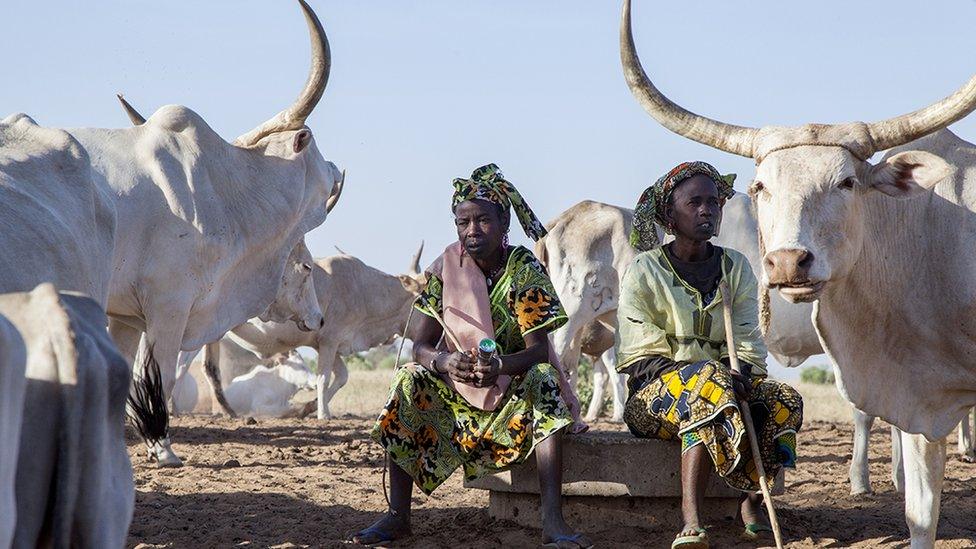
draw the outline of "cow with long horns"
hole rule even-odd
[[[673,103],[653,85],[640,64],[632,36],[630,1],[625,0],[620,31],[621,58],[627,83],[643,108],[668,130],[717,149],[756,159],[756,176],[750,190],[756,204],[763,263],[762,284],[794,302],[816,302],[812,320],[837,373],[838,388],[860,411],[883,418],[906,432],[902,435],[906,473],[906,517],[913,547],[934,547],[946,456],[945,438],[976,402],[976,256],[972,252],[976,226],[976,147],[943,129],[976,109],[976,77],[953,95],[917,111],[880,122],[752,128],[728,124],[697,115]],[[894,148],[876,165],[868,161],[875,152]]]
[[[118,230],[108,306],[111,333],[131,361],[138,348],[141,357],[151,352],[159,363],[163,393],[167,396],[174,386],[178,351],[197,349],[250,318],[263,315],[277,294],[289,254],[305,233],[323,222],[339,188],[340,171],[317,150],[312,133],[304,124],[325,90],[331,64],[329,43],[321,23],[304,0],[299,0],[311,35],[312,65],[308,80],[295,103],[230,144],[217,135],[198,114],[183,106],[163,106],[142,124],[126,129],[75,129],[69,131],[90,154],[93,169],[112,192],[118,216]],[[157,426],[149,431],[150,457],[163,465],[178,465],[182,462],[171,449],[164,422],[141,415],[145,423]],[[164,411],[163,395],[156,395],[155,412]]]

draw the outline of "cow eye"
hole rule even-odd
[[[305,271],[310,272],[312,271],[312,266],[307,263],[302,263],[302,267]]]
[[[759,180],[755,180],[749,187],[748,191],[751,196],[755,196],[761,193],[765,193],[766,189],[763,183]]]
[[[851,176],[844,179],[838,186],[839,188],[848,189],[853,189],[857,181],[855,177]]]

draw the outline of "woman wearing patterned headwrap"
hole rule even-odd
[[[745,527],[742,537],[754,539],[772,532],[761,518],[758,477],[737,401],[747,399],[754,420],[763,464],[771,481],[782,467],[794,467],[796,435],[802,420],[802,399],[790,386],[766,379],[766,348],[758,328],[757,281],[746,258],[737,251],[712,245],[709,240],[718,233],[725,201],[733,195],[734,175],[722,176],[707,162],[689,162],[676,167],[643,192],[635,210],[631,243],[640,251],[622,278],[618,314],[618,370],[629,375],[629,396],[623,418],[635,436],[682,441],[682,510],[684,526],[671,547],[708,547],[708,540],[698,516],[710,469],[709,462],[728,485],[745,492],[740,510]],[[717,290],[720,282],[728,282],[732,301],[735,350],[727,349],[721,294]],[[736,352],[743,373],[730,371],[729,352]],[[675,236],[672,243],[661,246],[658,229]]]
[[[560,499],[562,458],[559,431],[576,425],[580,407],[549,347],[548,332],[566,323],[566,316],[545,270],[528,248],[507,245],[511,207],[529,238],[537,241],[546,231],[517,191],[493,163],[475,170],[470,179],[455,179],[452,206],[458,238],[427,270],[428,284],[414,306],[419,315],[413,334],[415,363],[396,371],[390,396],[371,434],[388,452],[391,485],[389,513],[353,538],[369,545],[410,535],[410,503],[413,484],[428,495],[461,466],[468,480],[525,462],[535,450],[541,490],[543,542],[553,547],[575,548],[592,546],[587,538],[572,531],[563,519]],[[476,359],[478,342],[485,337],[495,340],[499,352],[486,363]],[[443,339],[445,327],[451,334]]]

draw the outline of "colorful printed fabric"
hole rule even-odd
[[[503,272],[489,294],[495,338],[500,354],[511,354],[525,349],[524,335],[546,327],[550,332],[567,323],[567,317],[554,288],[544,268],[529,249],[517,245],[512,249]],[[436,263],[427,270],[428,284],[414,304],[418,311],[432,317],[427,307],[432,307],[439,315],[443,314],[442,304],[443,286],[439,268]]]
[[[478,168],[473,172],[470,179],[456,178],[453,182],[455,190],[452,199],[452,212],[460,202],[475,199],[480,199],[500,205],[507,213],[510,206],[515,212],[517,217],[527,236],[535,241],[546,235],[546,230],[515,187],[505,179],[499,168],[494,164],[489,164]]]
[[[540,442],[573,422],[570,412],[560,395],[558,374],[550,364],[539,364],[513,380],[506,393],[501,406],[495,411],[484,411],[472,406],[435,375],[420,367],[403,367],[396,372],[389,399],[371,433],[372,438],[381,444],[395,463],[407,472],[422,491],[429,495],[461,465],[468,480],[500,471],[525,461]]]
[[[646,189],[640,197],[634,211],[633,227],[630,236],[630,242],[637,250],[644,251],[658,247],[661,243],[657,233],[656,225],[660,225],[667,233],[671,235],[671,228],[664,218],[665,209],[675,189],[683,181],[697,174],[707,175],[716,183],[722,202],[734,195],[733,185],[736,174],[721,175],[711,164],[700,161],[682,163],[671,170]]]
[[[662,375],[631,396],[625,408],[624,419],[634,436],[667,440],[681,439],[683,452],[699,444],[704,445],[719,474],[730,487],[745,491],[759,491],[759,479],[739,407],[732,386],[732,377],[728,367],[718,361],[699,361]],[[770,485],[782,467],[795,468],[796,452],[796,434],[802,423],[802,398],[791,386],[754,375],[748,404],[755,425],[762,462]]]

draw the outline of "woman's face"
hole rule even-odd
[[[676,238],[683,238],[699,242],[710,240],[716,233],[722,219],[722,202],[718,192],[717,186],[711,178],[703,174],[697,174],[678,184],[671,197],[671,201],[665,212],[666,219],[670,221],[671,226]]]
[[[502,218],[501,209],[493,203],[479,199],[474,199],[459,203],[455,209],[455,221],[459,241],[471,257],[475,259],[492,259],[496,257],[502,246],[504,234],[507,230],[507,220]]]

